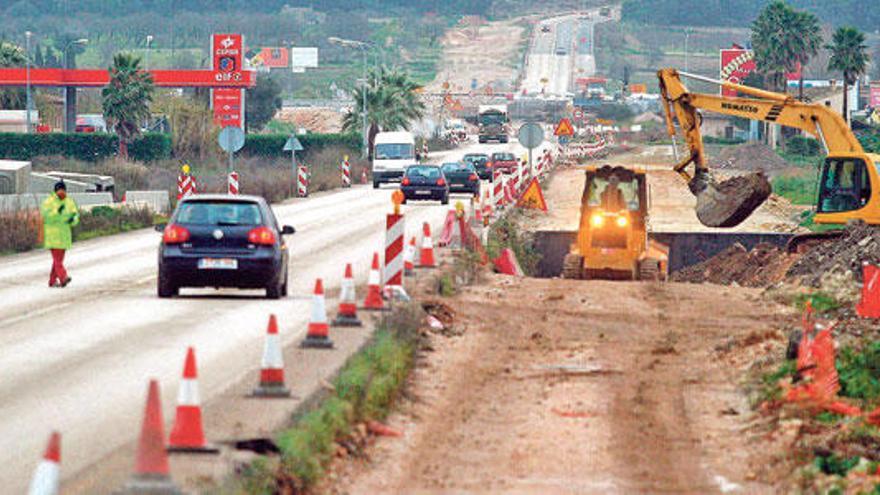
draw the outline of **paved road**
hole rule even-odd
[[[376,191],[364,185],[288,202],[274,207],[280,222],[295,226],[298,232],[290,238],[291,298],[275,301],[263,299],[262,291],[204,290],[184,289],[180,299],[162,300],[155,297],[157,232],[145,230],[79,243],[68,254],[68,267],[74,282],[64,290],[47,288],[49,256],[43,251],[0,258],[0,399],[0,484],[8,494],[23,492],[51,428],[63,433],[63,472],[66,478],[137,436],[144,392],[148,376],[161,379],[166,419],[171,419],[184,350],[189,344],[197,347],[203,402],[257,367],[268,313],[278,313],[287,345],[302,339],[308,318],[311,292],[316,277],[323,277],[328,290],[339,286],[345,262],[353,262],[358,283],[365,282],[373,252],[384,246],[384,214],[390,210],[391,187]],[[433,202],[404,205],[409,235],[427,220],[437,230],[448,208]],[[464,152],[506,150],[522,153],[514,143],[503,145],[474,145],[451,152],[432,154],[432,163],[459,158]]]

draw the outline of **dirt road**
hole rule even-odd
[[[595,493],[770,493],[774,490],[757,479],[768,453],[750,449],[750,436],[743,433],[750,416],[746,397],[736,388],[743,369],[733,354],[781,352],[781,333],[773,332],[778,309],[759,302],[754,291],[713,286],[522,279],[493,276],[487,285],[470,288],[447,302],[456,310],[456,329],[465,331],[461,337],[436,337],[415,377],[411,398],[388,423],[405,431],[402,438],[380,440],[370,452],[370,463],[345,463],[336,474],[341,480],[326,492],[354,494],[389,493],[425,494],[438,493],[576,494]]]
[[[696,199],[688,190],[686,183],[671,169],[672,157],[664,164],[650,163],[659,161],[655,155],[666,151],[669,147],[648,147],[640,152],[616,155],[594,164],[600,165],[605,163],[644,167],[648,173],[650,216],[651,232],[780,232],[791,231],[797,228],[797,224],[785,215],[793,213],[773,197],[760,207],[744,222],[732,229],[715,229],[706,227],[699,222],[694,211]],[[577,167],[557,170],[544,190],[545,197],[551,206],[549,214],[535,217],[534,230],[564,230],[573,231],[577,229],[580,212],[580,204],[584,183],[583,168]]]

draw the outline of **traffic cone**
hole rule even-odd
[[[413,275],[415,265],[414,260],[416,252],[416,240],[414,235],[404,249],[404,275]]]
[[[335,326],[362,326],[362,322],[357,317],[356,293],[352,270],[352,266],[349,262],[346,266],[344,278],[342,282],[337,316],[332,323]]]
[[[283,357],[276,316],[273,314],[270,316],[261,364],[260,381],[258,386],[252,393],[253,396],[262,397],[289,397],[291,394],[290,390],[285,386]]]
[[[159,384],[156,379],[150,379],[143,423],[136,458],[135,472],[125,486],[122,493],[137,494],[147,494],[176,495],[182,493],[171,480],[167,454],[164,443],[163,423],[160,399]]]
[[[202,453],[218,453],[219,449],[208,445],[205,439],[202,423],[202,417],[198,389],[196,359],[193,347],[188,347],[182,378],[179,388],[178,401],[175,418],[170,435],[168,451],[173,452]]]
[[[29,495],[57,495],[59,490],[60,468],[60,433],[53,431],[50,436],[43,458],[35,470],[28,492]]]
[[[304,348],[323,348],[328,349],[333,348],[333,343],[329,336],[329,330],[322,279],[316,279],[312,304],[312,312],[307,332],[306,338],[301,342],[300,346]]]
[[[381,276],[379,262],[379,257],[378,253],[374,253],[371,269],[369,274],[368,283],[367,294],[364,301],[363,309],[368,310],[385,310],[384,302],[382,298]]]
[[[423,236],[419,263],[418,267],[423,268],[435,268],[436,266],[434,256],[433,243],[430,226],[426,221],[423,225]]]

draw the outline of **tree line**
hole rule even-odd
[[[768,4],[768,0],[624,0],[622,8],[622,18],[626,21],[650,24],[670,25],[748,27],[751,20]],[[813,0],[789,0],[792,7],[803,9],[818,16],[826,23],[834,25],[850,25],[865,30],[875,31],[880,25],[880,8],[862,0],[835,0],[831,1]]]

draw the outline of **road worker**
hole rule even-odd
[[[50,251],[53,259],[49,280],[49,287],[65,287],[71,282],[71,278],[68,274],[63,264],[66,250],[70,249],[72,242],[72,227],[78,225],[80,219],[75,202],[67,196],[66,185],[62,180],[54,185],[54,192],[47,197],[42,203],[40,209],[43,222],[43,231],[44,247]]]

